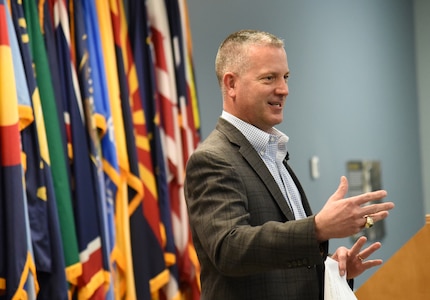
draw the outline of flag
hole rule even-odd
[[[126,28],[121,28],[122,25],[119,18],[120,9],[117,0],[109,1],[109,3],[115,48],[117,70],[120,93],[120,101],[126,144],[129,171],[127,175],[128,197],[128,216],[129,220],[124,219],[124,222],[129,222],[130,236],[130,241],[133,269],[134,281],[139,283],[136,287],[135,293],[137,299],[150,299],[149,278],[149,274],[143,270],[148,266],[147,255],[148,252],[142,246],[142,239],[146,239],[141,234],[139,242],[137,231],[143,231],[145,225],[143,215],[141,208],[143,193],[143,185],[139,178],[136,148],[130,109],[129,96],[129,89],[125,72],[125,65],[122,52],[122,43],[121,43],[123,32]]]
[[[150,145],[151,153],[152,168],[156,183],[156,188],[158,199],[158,209],[160,213],[160,231],[162,244],[164,251],[166,265],[169,267],[170,276],[169,285],[173,287],[175,296],[179,296],[175,287],[177,270],[173,231],[171,220],[169,195],[164,150],[162,146],[162,136],[160,128],[160,119],[158,95],[156,86],[155,65],[154,59],[155,55],[149,23],[147,15],[147,7],[139,2],[137,3],[131,3],[129,7],[131,44],[132,44],[135,57],[136,67],[136,71],[139,82],[142,102],[146,120],[149,120],[146,125]],[[162,299],[166,299],[165,286],[158,294]]]
[[[194,123],[192,100],[188,85],[190,81],[187,81],[187,62],[188,58],[187,51],[184,44],[186,41],[184,36],[185,34],[182,29],[183,25],[183,16],[180,10],[178,0],[165,0],[168,16],[173,59],[174,59],[174,71],[178,98],[179,114],[179,124],[181,132],[182,142],[183,161],[186,162],[189,157],[196,147],[199,140],[198,131]]]
[[[99,201],[98,182],[91,162],[90,143],[86,128],[82,101],[75,67],[71,58],[70,31],[68,11],[64,1],[58,0],[49,3],[45,2],[44,19],[48,20],[50,16],[46,11],[53,11],[54,36],[57,50],[57,64],[63,103],[63,113],[68,135],[68,152],[71,169],[70,173],[73,184],[71,188],[72,192],[72,198],[80,261],[82,265],[82,273],[77,282],[77,293],[79,299],[104,299],[104,291],[105,275],[103,269],[103,258],[101,245],[102,241],[101,225],[98,206]]]
[[[179,125],[179,116],[177,91],[172,49],[169,26],[166,8],[164,1],[149,0],[147,3],[148,14],[154,48],[155,60],[155,69],[159,114],[162,147],[165,155],[167,182],[169,193],[169,197],[171,210],[168,217],[173,224],[168,225],[174,230],[172,239],[174,243],[172,251],[175,256],[175,263],[171,268],[172,276],[171,280],[165,290],[167,299],[173,299],[180,294],[180,282],[178,266],[179,260],[176,243],[182,241],[181,237],[177,236],[178,232],[174,225],[177,211],[176,208],[181,206],[180,190],[183,185],[184,175],[184,169],[182,147],[182,142]],[[164,220],[168,220],[166,215]],[[182,228],[178,230],[182,233]]]
[[[33,130],[34,118],[32,111],[31,103],[26,80],[23,63],[13,22],[8,9],[6,9],[6,13],[8,25],[8,33],[13,62],[13,66],[18,103],[19,125],[21,141],[22,159],[21,163],[23,172],[22,176],[23,188],[23,204],[26,232],[26,242],[28,251],[31,262],[27,279],[23,286],[26,293],[26,298],[36,300],[39,289],[36,272],[36,267],[34,263],[34,254],[32,242],[32,233],[30,227],[29,207],[30,201],[28,196],[32,196],[27,192],[26,172],[31,161],[26,154],[37,150],[37,136],[35,131]],[[47,220],[46,207],[42,202],[37,207],[39,210],[39,214],[42,218]],[[41,231],[38,236],[44,237],[48,243],[50,238],[44,232],[48,232],[47,227],[41,226]],[[43,226],[47,223],[43,221]]]
[[[168,275],[164,260],[159,226],[160,219],[156,194],[155,179],[153,173],[146,127],[145,116],[143,111],[139,84],[130,43],[124,8],[121,1],[115,0],[110,3],[117,57],[117,62],[121,94],[121,100],[129,161],[130,171],[133,175],[134,189],[134,197],[129,196],[130,231],[135,281],[140,283],[136,291],[137,299],[150,299],[151,295],[157,292],[167,283]]]
[[[136,70],[139,82],[142,102],[146,120],[149,120],[146,124],[150,144],[153,172],[156,182],[158,201],[158,206],[160,213],[160,230],[166,265],[169,267],[170,279],[168,284],[175,298],[180,296],[177,290],[177,273],[176,258],[170,206],[167,173],[164,151],[162,144],[162,136],[160,128],[160,113],[155,72],[155,54],[153,45],[151,32],[147,15],[147,7],[139,3],[130,3],[129,10],[130,33],[133,50],[135,56]],[[158,297],[153,299],[165,299],[167,295],[165,291],[167,285],[158,293]]]
[[[196,148],[200,141],[200,120],[198,103],[194,70],[192,50],[192,42],[190,24],[189,25],[188,9],[186,0],[178,0],[179,6],[179,13],[181,17],[182,38],[183,40],[182,44],[184,49],[185,70],[185,74],[187,84],[188,104],[191,108],[192,113],[190,114],[193,120],[189,120],[190,124],[194,124],[195,131],[194,136],[194,148]]]
[[[156,92],[155,85],[152,73],[154,72],[154,63],[152,59],[150,38],[145,5],[142,1],[133,1],[129,3],[127,14],[129,17],[129,35],[131,51],[135,62],[134,67],[138,88],[135,93],[139,92],[139,96],[135,95],[133,98],[133,103],[132,107],[137,110],[141,109],[143,114],[141,123],[145,125],[138,131],[141,132],[140,139],[137,144],[141,149],[144,162],[142,168],[142,173],[141,177],[145,185],[144,213],[161,247],[163,247],[165,240],[162,236],[165,236],[164,230],[161,223],[158,200],[157,184],[152,157],[153,150],[151,144],[153,140],[153,129],[154,107],[155,103],[154,93]]]
[[[89,53],[87,26],[86,22],[81,21],[85,20],[83,4],[81,0],[76,0],[71,2],[69,16],[71,16],[71,43],[73,46],[71,49],[72,58],[77,72],[82,100],[84,117],[88,136],[88,141],[91,169],[91,175],[93,179],[94,189],[96,196],[96,208],[98,212],[98,221],[99,221],[102,256],[103,273],[104,281],[105,299],[114,299],[113,290],[113,284],[111,276],[113,271],[110,266],[110,240],[108,224],[108,213],[106,199],[107,195],[103,169],[102,164],[100,138],[97,131],[95,118],[94,89],[94,74],[91,67],[91,62],[96,53]]]
[[[22,134],[23,149],[26,159],[26,170],[25,175],[29,216],[36,268],[39,287],[38,299],[68,299],[63,249],[61,240],[55,195],[50,168],[50,160],[45,127],[38,89],[34,75],[32,64],[33,59],[30,52],[28,35],[21,1],[11,1],[13,20],[18,37],[18,41],[25,73],[25,80],[20,80],[19,84],[25,83],[27,86],[17,89],[23,93],[27,88],[31,98],[32,113],[35,121],[24,130],[30,133],[31,137]]]
[[[187,152],[189,156],[195,150],[200,142],[200,122],[199,111],[194,71],[192,52],[192,46],[191,31],[189,22],[188,11],[186,0],[178,0],[179,4],[179,13],[181,17],[182,38],[183,42],[182,44],[184,51],[185,77],[187,88],[187,101],[188,123],[192,131],[193,139],[193,148],[191,152]],[[195,274],[195,278],[193,281],[191,289],[193,294],[192,298],[200,299],[200,266],[196,252],[191,237],[188,244],[189,250],[189,256],[194,266]],[[186,161],[184,163],[186,164],[188,157],[186,157]]]
[[[104,56],[104,63],[106,75],[110,106],[112,115],[112,124],[114,128],[114,138],[117,148],[118,165],[120,172],[117,197],[115,201],[116,236],[118,256],[117,260],[118,272],[119,291],[120,297],[129,297],[132,299],[136,297],[132,258],[130,235],[130,229],[128,207],[128,184],[131,179],[128,159],[127,148],[120,97],[120,92],[113,34],[112,22],[110,14],[109,2],[102,0],[95,0],[100,33],[100,38]]]
[[[0,0],[0,211],[1,217],[0,250],[0,295],[4,294],[7,299],[22,299],[33,298],[37,288],[35,284],[35,269],[29,242],[29,228],[23,177],[23,167],[21,157],[21,150],[18,105],[14,64],[9,35],[12,30],[7,31],[12,25],[8,9],[4,0]],[[26,242],[22,242],[22,237],[26,237]],[[33,284],[30,286],[26,288],[25,284]],[[33,295],[27,292],[33,290]]]
[[[90,74],[92,82],[92,87],[94,103],[94,114],[95,124],[100,138],[105,200],[102,204],[102,207],[106,217],[104,225],[107,233],[106,238],[106,255],[110,258],[105,268],[111,270],[111,281],[106,295],[106,299],[119,298],[119,294],[117,262],[123,260],[122,255],[118,250],[116,241],[115,218],[115,206],[118,195],[118,188],[120,184],[120,174],[117,155],[117,150],[115,142],[115,136],[112,119],[104,62],[104,55],[101,42],[100,33],[97,14],[94,0],[79,0],[82,6],[87,34]]]
[[[179,125],[181,134],[181,145],[184,166],[189,157],[196,147],[198,140],[198,132],[195,126],[192,109],[192,100],[190,96],[186,78],[186,58],[184,44],[184,33],[182,30],[182,16],[179,5],[178,0],[165,0],[167,10],[174,63],[174,71],[178,100]],[[183,189],[183,182],[178,180],[177,184],[178,194],[172,197],[172,216],[176,247],[178,259],[178,264],[181,292],[187,294],[188,298],[198,298],[200,294],[198,283],[199,267],[192,241],[187,209]]]
[[[60,124],[49,63],[44,41],[41,31],[36,4],[34,1],[24,1],[23,5],[29,36],[29,43],[34,63],[36,79],[39,89],[44,122],[50,125],[46,127],[47,142],[50,156],[52,176],[57,207],[66,269],[65,268],[66,277],[69,283],[77,284],[78,278],[82,273],[82,266],[79,260],[79,254],[71,198],[71,193],[69,177],[67,166],[61,129],[62,124]],[[45,30],[45,35],[49,32]]]

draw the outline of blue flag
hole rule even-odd
[[[106,203],[106,189],[102,164],[100,138],[96,126],[94,107],[94,88],[93,84],[94,80],[93,72],[91,66],[91,62],[98,53],[89,53],[87,26],[86,22],[83,22],[84,18],[84,10],[82,0],[76,0],[74,3],[73,20],[75,37],[71,42],[75,44],[73,49],[76,53],[76,66],[80,89],[81,94],[87,134],[88,133],[89,153],[92,158],[90,162],[91,164],[91,175],[93,179],[94,186],[94,190],[97,196],[96,198],[100,229],[104,278],[104,285],[109,286],[103,299],[113,299],[113,285],[111,275],[109,242],[108,217]]]
[[[95,176],[91,161],[90,144],[88,133],[85,126],[80,90],[77,84],[76,70],[71,59],[70,31],[67,7],[63,1],[57,1],[51,8],[54,13],[54,34],[57,50],[58,71],[63,102],[63,112],[67,130],[68,154],[71,167],[70,172],[71,176],[74,214],[80,261],[82,265],[82,274],[78,280],[78,297],[88,298],[98,295],[104,298],[104,275],[102,257],[102,243],[99,212],[98,207],[99,201],[97,191],[98,182]],[[48,18],[49,14],[45,13],[44,18]]]

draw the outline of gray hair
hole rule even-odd
[[[221,44],[218,50],[215,61],[215,67],[216,75],[221,87],[222,85],[222,80],[225,73],[230,71],[239,73],[244,71],[244,68],[247,64],[247,49],[251,46],[257,45],[266,46],[271,46],[280,48],[285,46],[283,40],[272,34],[266,32],[254,30],[240,30],[229,35]]]

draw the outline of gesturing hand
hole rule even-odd
[[[361,274],[365,271],[371,268],[382,264],[382,260],[378,259],[366,260],[369,256],[381,247],[381,243],[377,242],[362,250],[361,249],[367,241],[367,237],[361,236],[356,242],[350,249],[343,247],[338,248],[332,256],[332,258],[338,261],[339,267],[339,272],[342,277],[346,271],[347,279],[355,278]]]
[[[372,201],[379,200],[387,196],[386,190],[381,190],[367,193],[347,198],[344,198],[348,191],[348,182],[345,176],[342,176],[338,188],[335,192],[328,200],[320,212],[315,217],[316,234],[319,241],[324,241],[333,238],[341,238],[350,236],[359,232],[365,226],[366,222],[365,216],[370,216],[375,223],[387,217],[388,211],[394,207],[394,203],[386,202],[362,206],[367,202]]]

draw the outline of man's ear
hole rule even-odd
[[[223,83],[225,92],[231,97],[233,97],[235,94],[236,81],[237,79],[236,74],[235,74],[231,72],[228,72],[224,74],[223,79]]]

